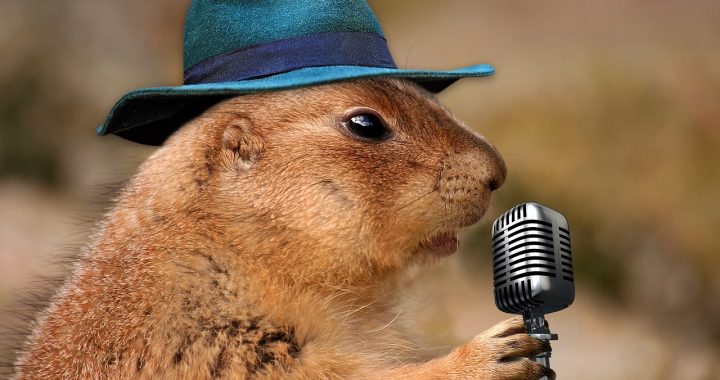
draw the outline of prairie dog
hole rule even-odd
[[[542,342],[528,336],[519,317],[502,322],[446,355],[428,360],[418,356],[402,330],[393,325],[393,294],[410,268],[428,265],[455,251],[458,230],[479,220],[487,209],[491,192],[502,184],[507,173],[502,158],[489,141],[467,129],[417,84],[395,78],[344,82],[284,91],[239,96],[222,101],[179,129],[143,165],[121,193],[70,279],[41,317],[18,366],[18,379],[84,378],[107,379],[210,378],[379,379],[408,378],[537,379],[549,371],[526,358],[548,349]]]

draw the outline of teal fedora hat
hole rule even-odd
[[[115,104],[103,124],[96,129],[99,135],[114,134],[142,144],[159,145],[184,123],[196,116],[208,107],[227,97],[252,93],[296,88],[353,79],[381,77],[407,78],[416,82],[431,92],[440,92],[459,78],[487,76],[495,72],[491,65],[483,64],[445,71],[398,69],[392,59],[377,18],[364,0],[192,0],[186,20],[184,38],[184,83],[180,86],[145,88],[129,92]]]

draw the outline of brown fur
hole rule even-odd
[[[287,378],[306,379],[357,378],[436,378],[537,379],[545,371],[524,357],[542,352],[544,344],[525,335],[520,319],[507,320],[443,357],[425,361],[395,322],[395,294],[409,270],[439,260],[423,246],[432,236],[456,231],[479,220],[486,210],[492,190],[503,182],[506,169],[498,153],[486,140],[462,126],[426,92],[410,82],[386,79],[341,83],[287,91],[240,96],[218,104],[179,130],[146,162],[122,192],[71,278],[39,321],[26,352],[18,363],[19,379],[78,378],[188,378]],[[394,135],[385,142],[359,141],[343,128],[342,119],[357,108],[372,109],[384,118]]]

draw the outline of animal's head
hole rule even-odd
[[[321,278],[330,281],[360,282],[397,271],[415,261],[447,255],[455,250],[457,233],[462,228],[478,221],[486,211],[491,193],[503,183],[506,171],[502,158],[489,142],[460,123],[428,93],[412,82],[388,79],[354,81],[279,92],[239,96],[216,105],[173,136],[158,155],[181,156],[182,191],[194,194],[186,207],[202,210],[203,219],[212,221],[207,228],[221,232],[231,248],[259,265],[267,265],[299,281]]]

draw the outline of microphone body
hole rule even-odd
[[[550,332],[544,314],[561,310],[573,303],[575,293],[569,230],[567,219],[557,211],[536,203],[529,202],[517,205],[496,219],[492,227],[494,293],[496,306],[503,312],[523,315],[527,331],[532,336],[547,341],[557,339],[557,335]],[[550,351],[532,359],[549,368]]]

